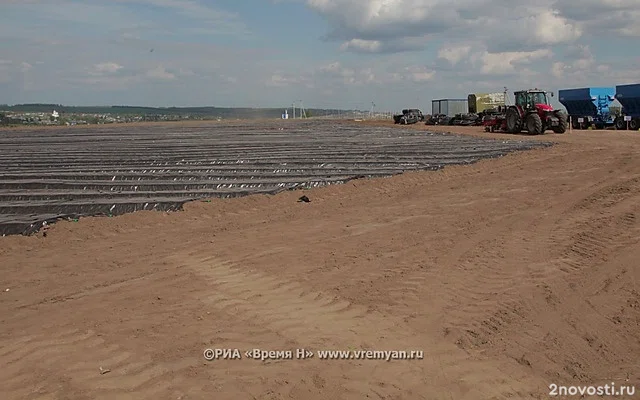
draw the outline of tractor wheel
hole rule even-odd
[[[620,116],[615,119],[615,126],[617,130],[626,130],[626,126],[627,124],[623,117]]]
[[[540,117],[537,113],[530,113],[527,117],[526,123],[527,125],[527,132],[531,135],[538,135],[543,133],[543,126],[542,121]]]
[[[554,133],[559,134],[564,134],[566,131],[568,127],[568,115],[561,111],[557,111],[553,114],[558,118],[559,123],[558,126],[554,127],[553,129]]]
[[[523,119],[519,112],[517,108],[512,107],[507,110],[506,117],[506,125],[508,133],[521,133],[523,126]]]
[[[629,123],[629,129],[635,131],[637,131],[639,128],[640,130],[640,119],[637,118],[633,118]]]

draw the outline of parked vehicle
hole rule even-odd
[[[627,85],[620,85],[616,86],[616,93],[615,98],[619,101],[623,108],[622,111],[622,115],[616,118],[614,122],[616,129],[623,130],[628,128],[631,130],[636,130],[640,129],[640,84],[631,84]]]
[[[546,130],[550,129],[557,133],[561,134],[566,132],[568,125],[567,114],[560,110],[554,110],[550,104],[547,92],[536,89],[515,92],[515,105],[508,106],[506,113],[506,127],[508,132],[513,133],[520,133],[524,128],[530,134],[536,135],[543,134]]]
[[[401,124],[405,125],[412,124],[425,120],[423,113],[418,109],[404,109],[401,114],[393,116],[395,124]]]
[[[567,89],[559,90],[558,95],[559,102],[566,108],[573,129],[586,129],[590,128],[603,129],[614,124],[615,116],[611,113],[610,108],[612,103],[615,99],[616,89],[613,87],[599,87],[597,88],[589,88]]]
[[[425,125],[450,125],[450,120],[451,122],[452,118],[444,114],[437,114],[429,116],[430,117],[426,119]]]

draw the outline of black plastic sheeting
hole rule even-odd
[[[113,216],[140,210],[174,211],[182,209],[184,202],[215,197],[235,197],[253,194],[274,194],[284,191],[338,184],[354,179],[392,175],[411,170],[437,170],[451,164],[471,164],[481,159],[501,157],[510,152],[550,146],[551,143],[511,140],[493,140],[388,127],[378,127],[322,121],[273,121],[266,125],[213,123],[207,126],[182,127],[170,124],[162,126],[113,126],[49,129],[25,129],[0,131],[0,234],[33,234],[46,222],[100,215]]]

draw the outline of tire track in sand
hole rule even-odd
[[[42,334],[27,336],[11,341],[4,341],[0,348],[0,363],[3,367],[2,371],[3,381],[0,387],[0,398],[7,399],[30,398],[58,398],[56,394],[62,391],[66,392],[70,388],[78,392],[90,392],[93,399],[153,399],[160,398],[170,392],[174,380],[169,379],[169,374],[193,364],[191,360],[180,361],[165,365],[154,362],[149,356],[143,357],[129,352],[117,345],[110,344],[108,339],[91,330],[74,330],[55,335]]]
[[[535,279],[530,282],[544,289],[547,303],[553,307],[556,298],[549,284],[554,276],[560,276],[570,280],[573,274],[604,263],[619,250],[640,241],[640,227],[637,216],[640,206],[640,191],[638,187],[640,180],[636,178],[604,187],[592,192],[574,205],[556,221],[549,236],[549,246],[556,249],[550,261],[529,265],[530,276]],[[534,309],[523,296],[513,296],[512,300],[500,305],[490,317],[483,320],[468,332],[466,339],[474,345],[483,345],[491,343],[493,336],[498,334],[507,326],[524,322]],[[599,215],[593,217],[592,208],[601,210]],[[533,231],[534,236],[545,234]]]
[[[395,312],[415,318],[415,322],[423,329],[431,330],[435,327],[441,326],[439,333],[444,331],[445,335],[467,333],[473,329],[476,321],[481,320],[492,313],[500,304],[501,299],[510,297],[517,293],[514,282],[532,286],[549,275],[534,276],[529,269],[504,268],[504,259],[510,255],[504,253],[503,247],[514,232],[535,224],[536,214],[531,212],[526,214],[501,216],[477,226],[472,234],[463,240],[452,243],[446,255],[434,261],[426,261],[415,264],[399,263],[383,270],[362,272],[362,280],[379,281],[379,291],[390,312]],[[428,310],[420,306],[428,304]]]
[[[406,265],[394,263],[392,268],[363,271],[362,280],[372,282],[385,280],[385,299],[393,305],[398,303],[408,305],[424,301],[426,297],[438,297],[443,289],[435,286],[442,282],[442,275],[447,277],[444,290],[446,299],[459,306],[450,307],[454,323],[468,328],[469,315],[477,311],[485,314],[495,306],[494,296],[513,286],[513,280],[527,274],[523,272],[514,275],[505,272],[503,268],[496,267],[504,257],[495,247],[502,240],[508,240],[510,227],[520,221],[523,217],[519,216],[508,227],[501,226],[504,220],[495,221],[484,229],[479,231],[468,240],[453,243],[448,256],[434,264],[427,262],[416,265]],[[357,196],[369,197],[369,194],[405,198],[404,194],[420,187],[436,185],[444,182],[473,179],[482,170],[494,170],[497,162],[505,169],[513,168],[522,169],[522,157],[531,152],[546,152],[547,148],[529,151],[516,152],[496,160],[484,160],[484,164],[477,165],[472,169],[459,165],[451,166],[435,171],[409,171],[392,179],[377,179],[377,185],[369,185],[364,182],[354,181],[349,184],[358,186]],[[348,234],[339,237],[351,237],[355,234],[365,234],[380,228],[412,220],[415,216],[397,218],[393,222],[373,223],[359,226]],[[554,153],[538,153],[536,159],[526,161],[536,166],[545,164],[550,160],[561,156]],[[547,278],[552,272],[547,269],[541,274],[536,271],[528,271],[534,278],[531,283],[535,284]],[[539,215],[528,214],[528,224],[537,224]],[[332,192],[326,195],[320,191],[320,199],[329,200],[338,195]],[[475,264],[485,258],[479,268],[464,261],[472,260]],[[458,313],[463,313],[459,318],[454,315]],[[469,308],[460,308],[461,303]]]
[[[608,209],[616,205],[621,202],[633,197],[640,193],[640,177],[636,177],[620,182],[616,182],[599,189],[598,189],[578,202],[572,207],[572,211],[597,210]]]
[[[556,248],[558,253],[555,262],[561,270],[568,273],[579,270],[594,264],[606,261],[607,257],[621,247],[637,242],[638,238],[638,224],[637,217],[640,207],[636,206],[640,203],[640,177],[634,177],[599,188],[585,196],[573,205],[556,223],[556,228],[549,237],[549,242],[551,246]],[[598,210],[598,214],[594,216],[593,210]]]
[[[176,261],[190,268],[205,279],[211,287],[210,293],[201,300],[215,312],[221,312],[238,321],[246,321],[247,326],[267,329],[303,347],[314,350],[331,349],[364,348],[375,350],[424,350],[424,359],[386,364],[384,369],[375,367],[375,361],[355,368],[350,362],[336,364],[336,370],[349,379],[349,385],[365,384],[369,388],[360,395],[398,396],[398,389],[390,377],[401,376],[408,381],[423,382],[428,381],[419,393],[422,398],[432,398],[425,394],[426,387],[439,388],[452,393],[453,398],[501,397],[509,394],[517,396],[524,393],[514,389],[513,383],[526,377],[512,365],[485,364],[482,360],[470,360],[468,354],[442,339],[419,334],[411,329],[398,318],[368,311],[363,307],[317,291],[310,291],[297,282],[284,280],[253,271],[246,271],[236,264],[219,260],[213,257],[198,257],[194,254],[182,256],[176,255]],[[247,331],[227,334],[237,337],[236,343],[246,339]],[[386,383],[373,390],[373,381]],[[241,373],[240,369],[242,364],[234,364],[234,371]],[[245,374],[252,374],[250,367],[245,367]]]
[[[561,265],[560,269],[566,272],[578,271],[593,265],[605,262],[609,256],[617,250],[638,241],[638,224],[636,207],[633,206],[614,214],[582,222],[570,230],[572,234],[563,242],[567,243],[558,260]]]
[[[465,348],[487,345],[508,326],[521,322],[532,312],[532,306],[520,295],[520,291],[542,287],[548,290],[548,283],[567,274],[606,260],[615,251],[638,241],[637,210],[640,179],[635,178],[603,187],[593,192],[586,192],[583,199],[568,208],[564,202],[559,202],[562,212],[549,212],[551,217],[562,215],[561,219],[555,221],[543,218],[535,211],[521,213],[502,221],[494,222],[486,229],[480,229],[474,236],[453,245],[449,253],[439,264],[408,273],[393,269],[385,270],[390,278],[388,289],[391,303],[401,302],[408,306],[424,302],[427,297],[435,301],[435,307],[429,310],[430,316],[438,315],[432,325],[442,325],[446,336],[454,332],[458,345]],[[547,247],[563,246],[556,257],[543,262],[535,262],[534,247],[526,248],[530,237],[549,238]],[[513,245],[515,241],[521,241],[518,245],[526,254],[505,253],[505,245]],[[609,210],[609,214],[595,219],[590,210],[594,208]],[[548,301],[553,302],[553,293],[547,293]]]

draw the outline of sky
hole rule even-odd
[[[635,0],[206,0],[47,0],[0,0],[0,104],[45,103],[72,105],[132,105],[147,106],[290,107],[295,101],[307,108],[335,108],[392,111],[416,107],[430,112],[432,99],[466,98],[468,94],[537,88],[556,92],[560,89],[640,83],[640,8]]]

